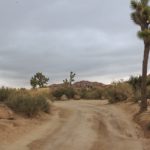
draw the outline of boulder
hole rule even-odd
[[[68,100],[68,97],[66,95],[62,95],[61,98],[62,101]]]

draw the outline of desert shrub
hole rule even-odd
[[[49,104],[44,97],[40,96],[34,96],[34,97],[29,94],[18,93],[16,92],[15,94],[11,95],[6,102],[6,105],[11,108],[11,109],[17,113],[19,113],[24,115],[28,117],[32,117],[36,115],[41,111],[47,113],[50,111],[50,107]]]
[[[15,89],[5,88],[6,87],[1,87],[0,90],[0,101],[3,102],[7,100],[10,95],[14,92],[15,92]]]
[[[109,98],[108,98],[110,103],[113,103],[125,100],[127,100],[127,95],[121,91],[119,90],[113,89],[115,88],[110,88],[108,91]]]
[[[33,96],[37,96],[37,95],[45,97],[46,99],[50,99],[51,98],[50,95],[51,97],[51,92],[50,88],[36,88],[38,89],[33,89],[29,90],[29,93]]]
[[[65,91],[61,88],[57,88],[59,89],[56,89],[52,91],[52,96],[56,98],[56,99],[60,99],[64,92]]]
[[[147,98],[150,99],[150,86],[148,86],[147,89]]]
[[[52,91],[52,96],[56,98],[56,99],[60,99],[63,95],[66,95],[69,99],[73,98],[76,93],[74,89],[71,87],[61,87],[63,88],[59,88]]]
[[[78,91],[78,92],[81,98],[84,99],[101,99],[103,95],[103,90],[99,88],[88,89],[84,88]]]
[[[40,96],[37,96],[34,98],[36,102],[36,106],[38,107],[40,111],[47,113],[51,112],[50,111],[50,106],[48,102],[45,98],[45,97],[38,95]]]
[[[142,77],[140,76],[131,76],[127,82],[131,85],[134,91],[136,91],[140,89],[141,89]]]
[[[137,101],[141,100],[141,93],[140,89],[138,90],[137,90],[133,92],[133,96],[132,101],[135,102],[139,102]]]
[[[127,100],[128,99],[132,99],[133,97],[133,92],[132,88],[128,83],[116,82],[117,83],[112,83],[112,85],[108,88],[107,89],[107,96],[106,96],[108,99],[110,103],[115,103],[121,101]]]
[[[137,101],[141,100],[141,87],[142,77],[140,76],[131,76],[129,80],[128,79],[128,83],[132,86],[134,94],[133,100],[135,101],[133,102],[139,102]],[[147,95],[146,95],[149,100],[150,98],[150,76],[147,76],[147,84],[146,82],[147,86]]]
[[[65,88],[64,91],[64,95],[66,95],[69,99],[73,98],[76,93],[74,89],[70,87],[71,88]]]
[[[85,99],[101,99],[101,93],[97,90],[94,91],[94,90],[87,92]]]
[[[82,90],[78,90],[78,92],[81,98],[84,99],[88,96],[86,96],[87,94],[87,89],[85,88],[80,89]]]

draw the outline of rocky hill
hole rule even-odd
[[[106,85],[102,83],[96,82],[94,82],[82,80],[82,81],[75,82],[73,85],[73,87],[78,88],[86,88],[99,87],[105,87]],[[61,84],[53,84],[49,86],[52,88],[56,88],[64,86],[63,85],[63,83],[59,83]]]

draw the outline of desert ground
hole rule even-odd
[[[76,101],[71,100],[67,101],[54,102],[53,109],[51,114],[42,119],[24,120],[23,119],[13,123],[12,124],[13,120],[8,120],[10,121],[9,125],[5,120],[0,120],[1,133],[0,136],[0,150],[150,150],[150,140],[145,138],[144,137],[143,132],[140,126],[133,121],[133,115],[128,111],[120,105],[111,105],[106,102],[108,101],[97,101],[93,100],[89,101],[82,100]],[[3,125],[5,121],[5,126]],[[8,126],[7,128],[6,123]]]

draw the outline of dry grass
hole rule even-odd
[[[39,95],[45,96],[48,97],[50,96],[51,90],[50,88],[39,88],[37,89],[33,89],[29,90],[29,92],[32,96]]]

